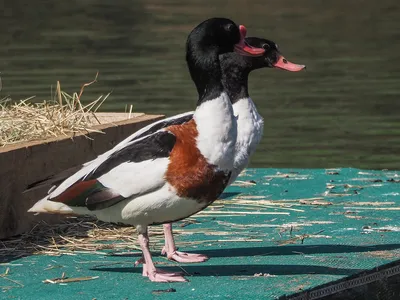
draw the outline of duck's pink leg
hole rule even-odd
[[[177,251],[176,248],[173,236],[172,228],[172,224],[168,223],[163,225],[165,238],[165,245],[162,250],[162,254],[167,256],[168,259],[171,260],[178,262],[185,263],[194,263],[203,262],[209,259],[208,258],[208,257],[202,254],[188,253]]]
[[[184,277],[179,274],[181,273],[169,273],[156,268],[155,267],[151,255],[149,248],[149,240],[147,231],[147,227],[145,230],[141,230],[138,237],[139,241],[143,254],[143,258],[141,259],[143,262],[143,276],[147,276],[151,281],[158,282],[183,282],[188,281]]]

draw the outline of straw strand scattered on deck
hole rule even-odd
[[[42,222],[36,225],[31,231],[19,236],[0,242],[0,258],[10,255],[17,257],[34,254],[59,255],[73,255],[85,253],[104,255],[126,251],[140,251],[137,235],[133,226],[120,226],[102,222],[88,217],[71,217],[58,224],[49,224]],[[249,214],[256,215],[286,215],[290,212],[277,211],[288,207],[277,207],[270,211],[265,210],[272,207],[254,206],[253,201],[237,199],[236,204],[230,200],[219,200],[208,209],[187,219],[179,226],[175,226],[174,231],[178,245],[194,245],[213,242],[261,242],[262,239],[253,238],[251,233],[241,230],[241,236],[237,237],[237,232],[226,230],[214,230],[210,228],[187,228],[188,225],[199,223],[198,219],[221,217],[241,217]],[[160,249],[164,242],[163,230],[162,226],[151,226],[149,232],[152,241],[151,245],[153,249]],[[192,241],[179,241],[179,235],[192,235],[196,233],[202,233],[207,236],[216,236],[225,237],[223,239]]]
[[[103,222],[87,217],[71,217],[57,224],[48,224],[44,222],[39,223],[30,231],[20,236],[0,241],[0,259],[8,256],[19,257],[34,254],[57,255],[74,255],[88,253],[102,255],[117,255],[124,252],[140,255],[140,249],[135,228],[130,226],[118,225]],[[278,230],[299,229],[304,226],[311,226],[315,224],[328,224],[332,221],[314,221],[294,223],[262,224],[249,224],[231,223],[223,221],[226,217],[242,217],[248,215],[276,215],[276,219],[283,215],[293,214],[302,214],[305,210],[292,207],[299,205],[301,200],[313,201],[321,198],[314,198],[290,200],[267,200],[257,196],[240,196],[233,199],[222,199],[218,200],[206,210],[199,213],[187,219],[174,228],[178,246],[193,246],[206,243],[219,242],[262,242],[262,238],[254,238],[253,227],[272,227]],[[152,242],[151,246],[154,250],[162,248],[164,241],[163,230],[162,226],[150,226],[149,233]],[[227,229],[199,228],[195,227],[186,228],[190,225],[203,222],[208,218],[215,219],[216,217],[221,218],[215,222]],[[210,240],[199,240],[195,241],[181,240],[180,236],[188,236],[200,233],[207,236],[218,238]]]

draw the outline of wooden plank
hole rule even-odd
[[[45,195],[46,191],[42,189],[31,193],[21,194],[27,185],[35,181],[66,169],[83,163],[94,158],[111,148],[126,137],[145,126],[165,116],[159,115],[142,115],[135,118],[95,126],[96,129],[101,130],[105,133],[89,133],[88,138],[83,135],[76,135],[70,138],[62,137],[16,144],[0,148],[0,239],[21,233],[30,230],[38,220],[45,220],[49,222],[57,221],[61,217],[42,215],[38,217],[26,212],[34,203]]]

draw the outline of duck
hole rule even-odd
[[[267,39],[255,37],[246,37],[246,43],[255,48],[262,48],[266,52],[260,57],[241,56],[234,53],[227,53],[220,55],[220,62],[222,70],[222,81],[230,99],[233,107],[234,114],[237,119],[237,138],[235,146],[234,162],[230,178],[228,182],[228,186],[232,184],[249,163],[250,158],[254,153],[263,135],[264,121],[262,117],[258,112],[256,106],[249,95],[248,86],[248,78],[250,73],[255,70],[263,68],[272,68],[295,72],[304,70],[307,66],[289,62],[281,53],[277,44],[273,41]],[[208,257],[202,254],[190,253],[178,251],[174,241],[171,223],[163,224],[165,239],[165,244],[161,252],[164,255],[170,260],[183,263],[197,263],[207,261]],[[165,126],[170,123],[182,123],[190,121],[193,116],[193,112],[188,112],[149,125],[136,134],[142,136],[147,134],[160,126]],[[131,140],[137,137],[131,136]]]
[[[228,182],[228,186],[234,182],[242,171],[246,168],[252,155],[253,155],[263,135],[264,121],[262,117],[258,112],[256,106],[249,95],[248,86],[248,78],[251,72],[258,69],[267,68],[274,68],[293,72],[297,72],[306,69],[305,65],[296,64],[289,61],[283,56],[278,46],[274,41],[267,39],[255,37],[245,37],[246,43],[252,47],[265,49],[265,53],[261,56],[244,56],[233,53],[226,53],[219,55],[220,64],[222,71],[222,82],[233,106],[233,112],[237,119],[237,137],[235,148],[234,164],[230,178]],[[155,132],[161,129],[169,126],[187,123],[193,119],[194,111],[189,111],[152,123],[129,136],[108,152],[103,154],[106,158],[113,151],[117,149],[122,149],[126,144]],[[202,254],[190,253],[178,251],[174,241],[171,223],[165,223],[164,226],[165,244],[160,252],[170,260],[182,263],[197,263],[207,261],[208,257]],[[61,173],[57,174],[36,182],[30,185],[27,190],[32,190],[45,185],[49,185],[55,187],[73,173],[91,163],[89,163],[68,169]],[[100,155],[97,159],[101,159]],[[140,259],[137,264],[141,262]]]
[[[237,123],[229,97],[222,84],[222,75],[219,59],[220,54],[231,52],[249,56],[261,56],[266,50],[250,47],[245,43],[246,29],[244,25],[236,25],[232,20],[224,18],[211,18],[201,23],[192,30],[186,42],[186,60],[190,75],[195,84],[199,94],[196,109],[191,120],[186,123],[166,126],[154,132],[116,147],[89,163],[51,189],[47,195],[32,206],[27,212],[85,215],[92,215],[105,222],[121,223],[135,226],[142,253],[143,270],[142,275],[155,282],[179,282],[187,280],[180,273],[166,272],[155,267],[149,248],[148,226],[175,222],[188,217],[204,209],[214,202],[226,187],[233,169],[235,145],[237,136]]]

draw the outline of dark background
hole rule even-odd
[[[184,47],[187,36],[191,29],[206,18],[217,16],[228,17],[248,28],[248,35],[269,38],[276,42],[287,59],[300,64],[306,64],[308,68],[305,72],[293,73],[269,69],[254,71],[250,77],[250,93],[265,121],[265,135],[252,161],[252,167],[347,167],[400,169],[400,81],[400,2],[396,0],[353,0],[219,1],[164,1],[92,0],[50,1],[2,0],[0,6],[0,67],[2,83],[0,98],[9,95],[16,100],[36,95],[38,100],[51,99],[51,89],[59,79],[63,90],[69,93],[79,91],[81,84],[92,80],[99,70],[99,82],[84,91],[83,101],[93,101],[102,93],[113,92],[102,108],[108,111],[124,111],[126,105],[134,104],[134,111],[171,115],[195,109],[196,92],[187,72],[184,57]]]

